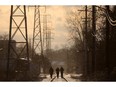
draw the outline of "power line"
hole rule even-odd
[[[106,18],[107,18],[109,23],[113,26],[116,26],[116,20],[112,20],[112,19],[109,14],[107,10],[104,8],[102,8],[98,6],[96,7],[101,8],[99,9],[103,11],[103,9],[106,16]]]

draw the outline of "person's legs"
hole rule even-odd
[[[53,74],[52,72],[52,76],[53,78]]]
[[[61,78],[63,78],[63,72],[61,72]]]
[[[52,78],[52,74],[50,74],[51,79]]]
[[[63,71],[62,73],[62,79],[63,77]]]
[[[52,75],[51,73],[51,79],[52,77],[53,73]]]
[[[59,78],[59,73],[57,71],[57,78]]]
[[[58,74],[58,79],[59,77],[59,72]]]
[[[58,74],[56,72],[56,74],[58,78]]]

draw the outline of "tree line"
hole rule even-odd
[[[92,80],[93,81],[105,81],[116,80],[116,58],[115,60],[116,54],[116,45],[115,47],[116,41],[116,28],[115,24],[116,16],[116,6],[91,6],[87,6],[87,10],[86,9],[85,10],[86,6],[82,6],[80,7],[78,6],[72,10],[67,16],[66,18],[67,24],[67,28],[69,31],[69,41],[73,42],[71,48],[70,46],[70,51],[72,48],[75,53],[76,58],[72,57],[72,59],[76,60],[76,63],[78,67],[82,67],[81,70],[84,76],[84,78],[83,79],[88,81]],[[87,11],[87,15],[85,15],[85,12]],[[81,12],[80,9],[77,8],[81,8]],[[94,9],[92,8],[94,7]],[[77,71],[78,73],[78,70]]]

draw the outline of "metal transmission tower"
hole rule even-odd
[[[51,29],[49,23],[48,25],[49,20],[48,22],[48,16],[51,16],[46,13],[46,8],[45,6],[45,11],[43,15],[43,44],[44,48],[46,51],[46,53],[47,57],[51,48]]]
[[[8,54],[7,69],[7,80],[11,80],[10,75],[11,73],[12,75],[11,70],[14,66],[10,65],[12,64],[12,60],[15,60],[13,59],[17,60],[16,67],[17,68],[19,68],[21,64],[20,65],[18,61],[21,57],[22,58],[24,59],[27,60],[26,66],[27,66],[25,71],[26,73],[29,69],[29,58],[28,43],[27,28],[27,24],[26,11],[26,7],[24,6],[13,6],[12,4],[11,9],[10,22],[9,37],[8,50]],[[16,49],[20,46],[21,46],[20,49]],[[22,67],[20,68],[24,68],[26,67]],[[26,79],[25,76],[24,78]]]
[[[45,9],[43,16],[43,49],[46,50],[47,44],[46,45],[47,39],[47,19],[46,10],[46,6]]]
[[[39,6],[35,6],[34,19],[34,23],[33,36],[33,51],[34,49],[33,53],[33,58],[35,54],[34,53],[35,52],[37,52],[41,55],[43,55],[43,51],[42,38],[41,27],[40,14],[40,7]]]
[[[34,19],[34,23],[33,36],[33,45],[32,58],[34,58],[36,52],[37,54],[38,52],[39,56],[40,54],[43,60],[43,46],[42,39],[41,26],[40,12],[40,6],[35,6]],[[43,66],[43,63],[42,64]]]

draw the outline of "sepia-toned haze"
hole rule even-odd
[[[68,28],[67,30],[65,25],[66,23],[66,18],[67,14],[71,11],[71,9],[75,8],[77,6],[46,6],[46,11],[48,15],[51,15],[49,16],[48,17],[48,21],[49,21],[51,22],[47,24],[50,24],[52,35],[52,41],[51,39],[52,43],[51,41],[52,45],[52,49],[59,49],[63,46],[61,45],[64,45],[68,43],[67,41],[69,37],[68,34]],[[0,34],[7,33],[8,35],[9,31],[9,29],[10,21],[9,23],[10,17],[10,5],[8,6],[2,6],[1,4],[0,9]],[[27,17],[28,25],[27,23],[28,27],[28,38],[32,39],[33,33],[34,17],[34,9],[33,7],[29,7],[28,9],[27,7]],[[44,11],[45,10],[44,7],[41,7],[41,16]],[[20,34],[17,38],[16,36],[16,39],[20,40]]]

